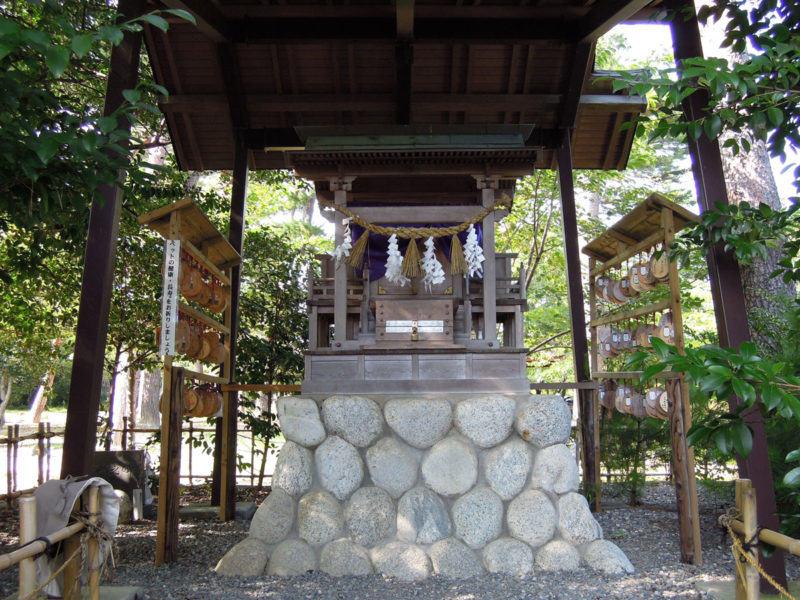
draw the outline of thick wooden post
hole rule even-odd
[[[708,266],[720,346],[738,348],[742,342],[750,340],[750,336],[739,267],[732,254],[716,245],[706,257]],[[779,530],[774,488],[762,415],[757,409],[745,412],[745,418],[753,433],[753,448],[748,458],[737,457],[740,478],[752,480],[758,496],[758,521],[765,528]],[[689,148],[701,212],[710,209],[718,202],[729,204],[718,142],[701,135],[698,140],[689,139]],[[703,56],[699,27],[692,2],[688,0],[667,0],[666,6],[674,15],[671,26],[675,58],[679,61],[690,58]],[[759,557],[764,570],[785,588],[786,578],[783,553],[777,549],[769,558]],[[683,109],[687,120],[694,120],[703,116],[707,103],[707,96],[699,90],[684,100]],[[763,577],[760,588],[766,593],[778,593]],[[742,401],[735,397],[730,403],[730,410],[734,412]]]
[[[582,283],[574,189],[571,148],[569,135],[565,130],[561,147],[558,150],[558,168],[567,272],[568,295],[573,346],[573,359],[576,382],[590,381],[584,300]],[[583,450],[582,457],[583,482],[585,490],[593,493],[597,488],[599,479],[597,469],[598,464],[595,458],[595,443],[593,389],[579,389],[580,430]],[[596,510],[598,506],[592,501],[592,509]]]
[[[347,340],[347,265],[342,263],[335,266],[334,279],[334,343],[338,348]],[[330,182],[334,188],[334,201],[337,206],[347,206],[347,185],[340,180]],[[335,225],[335,243],[337,247],[344,241],[344,229],[341,218],[338,214]]]
[[[61,476],[88,474],[91,470],[96,438],[97,417],[103,375],[106,340],[111,299],[122,192],[118,186],[102,185],[98,187],[103,199],[92,203],[86,247],[66,424]],[[125,32],[121,45],[112,48],[104,111],[104,115],[111,115],[123,102],[122,90],[136,88],[142,32]],[[144,13],[145,0],[120,0],[118,6],[119,20],[126,20]],[[122,122],[119,127],[130,129],[130,123]]]
[[[162,414],[160,468],[157,526],[156,553],[155,562],[157,566],[166,563],[176,561],[178,556],[179,496],[179,485],[181,454],[181,430],[183,414],[183,405],[184,369],[180,367],[171,367],[171,360],[165,360],[164,396],[162,400]]]
[[[236,472],[237,462],[236,457],[238,409],[238,392],[228,392],[223,410],[221,472],[220,518],[226,521],[235,519]],[[237,135],[234,165],[229,235],[228,239],[235,251],[241,255],[243,244],[248,176],[247,162],[249,151],[241,135]],[[222,376],[230,381],[234,381],[236,359],[239,316],[239,300],[241,285],[241,264],[231,268],[231,301],[226,325],[230,328],[230,351],[229,358],[223,368]]]
[[[495,232],[495,216],[493,212],[483,218],[482,226],[483,248],[485,259],[483,266],[483,305],[484,327],[484,341],[490,347],[499,347],[497,337],[496,286]],[[495,202],[495,188],[498,181],[487,179],[480,183],[483,208],[487,208]]]

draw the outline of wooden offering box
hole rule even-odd
[[[376,347],[405,347],[412,348],[420,342],[436,346],[453,344],[453,301],[438,299],[402,299],[398,300],[380,300],[376,302]]]

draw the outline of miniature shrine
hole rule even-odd
[[[566,444],[571,424],[561,397],[530,395],[523,343],[524,275],[511,272],[512,256],[495,253],[494,226],[513,205],[515,180],[538,168],[558,170],[561,198],[584,483],[589,491],[596,487],[595,392],[586,333],[572,169],[625,169],[635,128],[620,128],[646,108],[645,98],[615,92],[609,75],[593,71],[595,43],[618,22],[648,20],[666,8],[681,11],[692,3],[638,1],[461,4],[442,0],[333,6],[325,2],[201,2],[181,0],[119,0],[119,12],[130,19],[149,9],[180,8],[191,12],[194,23],[171,17],[168,33],[146,24],[113,51],[106,110],[111,115],[138,79],[139,48],[145,40],[155,81],[170,93],[160,100],[180,169],[233,171],[228,241],[233,254],[241,254],[249,169],[290,169],[311,182],[336,229],[336,258],[324,258],[309,284],[310,340],[301,397],[278,406],[286,440],[267,510],[287,518],[263,521],[262,539],[242,541],[247,566],[265,570],[312,568],[347,564],[351,575],[364,567],[414,580],[435,572],[478,574],[487,565],[502,565],[512,547],[542,568],[584,564],[627,571],[627,559],[607,546],[584,498],[577,493],[578,470]],[[68,415],[63,474],[82,475],[93,451],[121,195],[113,185],[92,208]],[[237,387],[231,377],[236,363],[240,271],[233,265],[214,264],[229,279],[230,301],[223,324],[209,326],[225,336],[220,465],[214,484],[221,497],[220,518],[234,518]],[[714,252],[709,259],[721,344],[734,346],[748,338],[737,264]],[[701,208],[727,201],[717,147],[700,140],[690,142]],[[774,506],[763,432],[756,423],[754,451],[748,462],[759,493],[759,522],[770,523]],[[676,58],[701,55],[695,18],[672,22]],[[177,518],[166,523],[164,561],[177,560]],[[170,412],[179,420],[183,390],[174,381]],[[695,94],[686,100],[687,115],[703,108]],[[525,476],[517,477],[508,463],[520,459]],[[346,528],[351,543],[336,545]]]

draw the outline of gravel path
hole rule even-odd
[[[219,558],[232,546],[247,535],[248,522],[220,523],[211,520],[181,523],[180,560],[176,565],[154,567],[155,523],[150,521],[119,527],[116,539],[118,548],[116,568],[111,574],[110,583],[142,586],[151,600],[328,599],[356,600],[397,599],[440,600],[560,599],[566,600],[668,598],[689,599],[708,597],[695,588],[695,582],[724,580],[732,577],[733,565],[728,542],[722,538],[715,519],[730,503],[730,498],[703,489],[700,499],[704,565],[698,566],[681,564],[678,558],[677,514],[674,509],[674,491],[669,485],[654,485],[646,489],[642,507],[631,508],[609,496],[605,498],[605,511],[596,515],[606,537],[619,545],[636,567],[635,575],[620,577],[605,576],[584,568],[568,575],[538,572],[524,579],[489,575],[474,579],[455,581],[434,576],[421,583],[407,584],[377,576],[333,578],[319,572],[300,577],[219,578],[212,570]],[[0,598],[13,592],[17,569],[0,572]],[[800,560],[790,559],[786,561],[790,578],[800,578]]]

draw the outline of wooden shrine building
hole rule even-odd
[[[530,3],[525,0],[419,0],[363,0],[351,3],[321,0],[119,0],[119,12],[127,17],[169,7],[192,12],[197,25],[171,17],[167,33],[145,24],[143,33],[130,32],[113,52],[105,112],[110,113],[122,102],[122,89],[135,87],[142,37],[156,81],[170,92],[160,103],[181,169],[234,171],[229,239],[234,251],[241,252],[248,170],[289,169],[314,182],[320,200],[364,214],[374,223],[412,224],[461,223],[504,196],[513,199],[514,181],[538,168],[558,169],[560,179],[576,378],[579,384],[590,379],[572,169],[625,169],[633,132],[619,127],[646,108],[643,98],[612,92],[611,80],[594,72],[594,50],[597,39],[619,22],[649,20],[693,5],[685,0],[552,0]],[[526,389],[520,326],[525,291],[510,284],[505,300],[497,292],[500,280],[514,280],[499,257],[487,256],[483,282],[455,281],[429,293],[426,301],[445,304],[435,319],[407,311],[405,292],[339,269],[326,271],[335,282],[332,290],[312,289],[313,333],[305,388],[314,392],[318,373],[331,373],[337,360],[365,386],[371,372],[409,373],[399,378],[419,390],[433,360],[445,361],[461,379],[493,380],[496,388]],[[63,474],[83,474],[92,460],[120,202],[118,190],[109,186],[92,210],[68,414]],[[709,258],[721,343],[734,346],[748,338],[738,266],[719,250]],[[727,201],[717,142],[701,139],[691,145],[701,208]],[[387,365],[411,339],[385,340],[387,321],[436,321],[440,339],[415,363]],[[753,455],[741,467],[759,491],[759,522],[769,526],[774,500],[762,495],[771,489],[763,432],[756,423]],[[593,391],[587,384],[580,392],[586,484],[593,485]],[[696,20],[679,18],[672,23],[676,58],[702,55]],[[235,366],[239,280],[239,266],[231,268],[230,371]],[[228,467],[223,483],[224,518],[233,517],[234,472]],[[483,236],[493,254],[494,213],[483,219]],[[703,99],[696,95],[686,101],[688,118],[702,110]],[[235,465],[235,434],[221,461]],[[224,410],[236,414],[236,393],[232,392]],[[336,215],[338,243],[342,237],[341,215]],[[378,314],[380,301],[395,318]],[[496,324],[503,323],[503,336],[498,340]],[[344,391],[353,377],[338,382]],[[430,389],[443,385],[431,376]]]

